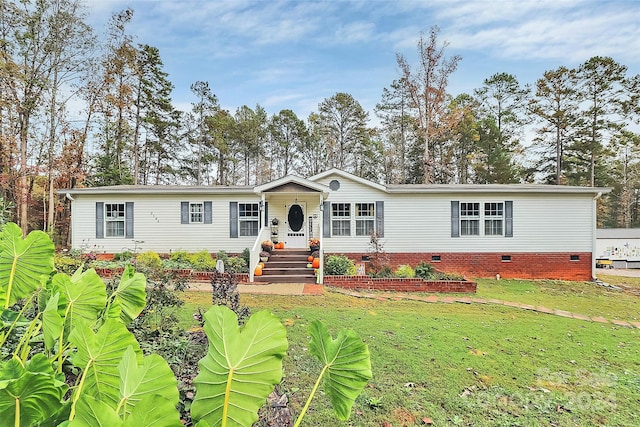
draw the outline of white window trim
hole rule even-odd
[[[481,201],[481,202],[473,200],[459,200],[459,229],[461,238],[478,238],[482,237],[491,238],[496,238],[505,237],[506,218],[505,207],[505,201]],[[500,234],[486,234],[485,223],[488,220],[500,220],[502,225]],[[464,234],[465,227],[463,225],[463,220],[478,220],[478,234]],[[462,204],[472,204],[477,202],[479,205],[478,215],[469,216],[463,215]],[[485,210],[485,205],[489,203],[494,203],[498,205],[502,205],[502,215],[486,215]]]
[[[122,202],[104,202],[103,208],[104,216],[104,238],[110,239],[113,238],[124,238],[126,235],[126,203]],[[107,207],[111,205],[121,205],[122,209],[123,217],[112,218],[107,215],[109,209]],[[108,223],[117,223],[122,222],[122,235],[109,235],[109,230]]]
[[[371,223],[371,231],[375,232],[376,224],[376,211],[375,213],[376,206],[376,202],[354,202],[354,224],[355,236],[360,237],[367,237],[371,235],[371,232],[364,234],[358,234],[358,222]],[[370,211],[371,215],[359,215],[358,208],[357,210],[358,205],[366,205],[371,207]]]
[[[331,202],[330,207],[330,214],[331,236],[340,237],[350,237],[354,234],[352,233],[353,227],[353,221],[354,215],[352,203],[346,202]],[[349,226],[349,234],[334,234],[334,228],[333,226],[334,222],[348,222]],[[340,216],[334,215],[333,205],[340,205],[349,206],[349,216]]]
[[[204,207],[204,202],[189,202],[189,224],[203,224],[204,222],[204,214],[205,216]],[[200,216],[200,221],[194,221],[193,218],[194,214],[199,214]],[[193,210],[193,208],[197,206],[201,207],[199,212]]]
[[[255,202],[238,202],[238,237],[256,237],[260,232],[260,216],[259,203]],[[242,224],[245,223],[253,223],[257,223],[257,234],[244,234]],[[258,215],[256,216],[253,215],[249,216],[243,216],[241,206],[255,205]],[[251,212],[253,212],[253,206],[251,208]]]

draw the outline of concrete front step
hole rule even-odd
[[[253,281],[260,283],[316,283],[316,279],[315,275],[299,276],[301,275],[263,275],[261,276],[255,276]]]

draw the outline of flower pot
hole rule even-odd
[[[310,246],[310,252],[320,251],[318,250],[320,250],[320,247],[318,246]]]

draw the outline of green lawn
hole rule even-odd
[[[321,367],[306,351],[309,322],[315,319],[323,320],[335,336],[339,328],[349,327],[355,330],[370,347],[374,378],[356,402],[349,422],[339,422],[334,419],[324,395],[316,399],[303,424],[310,426],[384,426],[405,426],[424,425],[423,419],[430,418],[435,426],[624,426],[635,425],[640,403],[640,330],[565,318],[497,305],[429,304],[410,301],[381,301],[373,299],[358,299],[326,291],[324,296],[306,297],[244,295],[241,300],[255,311],[267,308],[281,318],[287,329],[290,346],[285,363],[285,375],[281,388],[290,396],[290,406],[295,413],[299,412]],[[638,297],[612,291],[590,284],[560,282],[490,281],[480,280],[477,296],[509,300],[613,318],[632,320],[638,316]],[[196,308],[209,306],[210,294],[187,292],[186,317]]]

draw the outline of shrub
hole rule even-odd
[[[137,255],[136,260],[138,267],[145,269],[151,269],[156,270],[162,268],[162,261],[157,253],[153,251],[147,251]]]
[[[250,263],[250,250],[249,248],[245,248],[243,251],[241,256],[244,260],[246,265],[248,266]]]
[[[330,275],[342,275],[355,274],[356,269],[355,265],[352,260],[344,255],[331,255],[327,257],[325,264],[325,274]]]
[[[222,260],[226,265],[226,262],[229,257],[226,252],[227,251],[221,250],[216,253],[216,260]]]
[[[190,262],[195,270],[204,271],[210,271],[215,270],[216,265],[216,261],[212,257],[210,253],[206,249],[192,254],[188,256],[189,263]]]
[[[189,262],[189,255],[187,251],[184,251],[180,250],[178,251],[172,252],[169,259],[173,261],[184,262]]]
[[[55,269],[59,272],[69,274],[73,274],[83,263],[79,258],[75,258],[67,255],[54,254],[54,263]]]
[[[396,270],[395,275],[400,278],[411,278],[415,277],[415,273],[413,268],[410,265],[406,264],[404,265],[400,265]]]
[[[370,276],[376,278],[389,278],[394,277],[394,273],[389,265],[383,265],[379,270],[375,271],[371,271]]]
[[[115,253],[113,257],[114,262],[115,261],[129,261],[133,258],[134,254],[130,251],[125,251],[121,253]]]
[[[248,268],[246,263],[244,259],[240,257],[231,257],[226,260],[225,265],[225,272],[232,273],[244,273],[248,272]]]
[[[427,263],[423,261],[415,267],[415,276],[418,277],[428,280],[433,279],[436,272],[435,268],[430,264]]]

